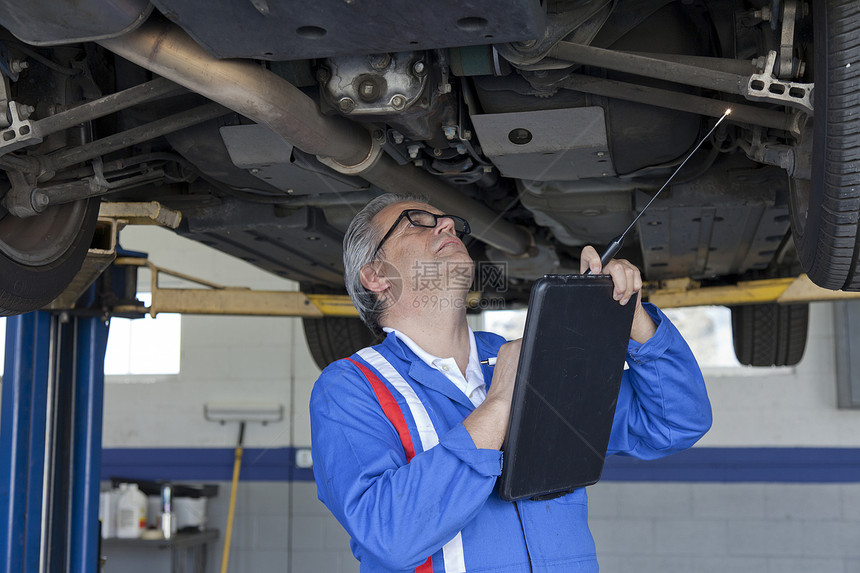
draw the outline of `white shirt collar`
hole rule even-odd
[[[470,346],[470,353],[465,378],[461,373],[453,357],[443,358],[435,356],[427,352],[405,334],[391,327],[382,327],[386,333],[392,333],[420,358],[424,363],[442,373],[464,393],[475,406],[479,405],[486,396],[485,384],[478,356],[477,347],[474,333],[471,328],[467,326],[469,334]]]

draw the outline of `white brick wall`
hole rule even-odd
[[[591,524],[603,573],[650,572],[728,571],[782,572],[857,571],[860,556],[860,484],[689,484],[604,482],[590,488]]]

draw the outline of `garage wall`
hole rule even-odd
[[[601,483],[589,489],[592,525],[603,571],[850,571],[860,567],[860,411],[837,410],[831,305],[812,304],[810,341],[805,358],[795,369],[705,372],[714,410],[714,428],[690,454],[644,465],[613,458]],[[185,316],[182,320],[181,374],[157,381],[112,380],[107,385],[104,440],[106,472],[136,470],[142,476],[220,483],[222,492],[210,504],[210,525],[224,531],[236,427],[204,421],[203,404],[208,401],[269,400],[284,404],[289,416],[282,423],[247,428],[243,481],[239,490],[230,571],[317,572],[358,571],[344,532],[317,500],[309,471],[294,465],[295,448],[309,447],[307,401],[318,371],[308,354],[299,319]],[[121,235],[124,248],[149,252],[152,262],[220,283],[270,289],[292,289],[294,285],[157,228],[128,228]],[[219,570],[221,543],[210,546],[209,571]],[[134,571],[119,552],[109,556],[116,571]],[[184,463],[176,463],[177,448]]]
[[[729,483],[642,483],[602,482],[590,490],[590,523],[596,542],[602,572],[648,572],[779,573],[796,572],[837,573],[860,570],[860,486],[854,484]]]
[[[796,368],[751,370],[738,374],[728,370],[705,372],[714,414],[713,428],[692,452],[702,456],[690,468],[678,463],[676,468],[695,481],[682,482],[603,481],[590,489],[590,523],[596,542],[602,572],[620,572],[839,572],[860,570],[860,481],[857,450],[860,445],[860,411],[837,410],[833,339],[833,316],[831,304],[816,303],[812,305],[808,347],[803,360]]]
[[[268,425],[248,424],[245,434],[242,478],[237,497],[229,571],[235,573],[257,571],[328,571],[301,566],[301,556],[290,554],[294,491],[289,478],[295,454],[290,445],[310,446],[307,404],[311,387],[319,372],[307,351],[300,320],[291,318],[204,316],[182,317],[180,374],[173,376],[109,377],[106,384],[103,447],[103,479],[118,475],[148,479],[174,479],[180,482],[218,483],[220,495],[209,502],[209,526],[220,530],[220,539],[208,548],[208,571],[218,571],[220,567],[238,425],[213,423],[204,419],[205,402],[267,401],[284,405],[285,421]],[[296,285],[159,228],[129,227],[122,232],[120,244],[126,249],[147,252],[154,264],[224,285],[276,290],[296,290]],[[163,554],[107,546],[108,567],[104,571],[149,572],[163,563]],[[341,535],[337,543],[333,533],[324,557],[329,560],[344,551],[351,560],[344,532],[328,527]],[[188,287],[186,283],[165,276],[161,286]],[[139,291],[149,291],[149,273],[141,272]],[[303,513],[306,493],[300,492],[296,508]],[[295,529],[300,536],[306,531],[299,517]]]

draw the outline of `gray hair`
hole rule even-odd
[[[372,262],[374,251],[385,230],[376,228],[373,224],[373,218],[385,208],[396,203],[409,202],[428,203],[425,197],[414,195],[386,193],[370,201],[352,220],[347,229],[343,242],[344,279],[346,288],[363,322],[377,335],[383,334],[380,320],[385,310],[382,300],[361,283],[360,270]]]

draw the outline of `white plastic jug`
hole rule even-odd
[[[117,505],[117,537],[122,538],[139,538],[147,525],[147,497],[141,492],[136,484],[120,484],[120,493]]]

